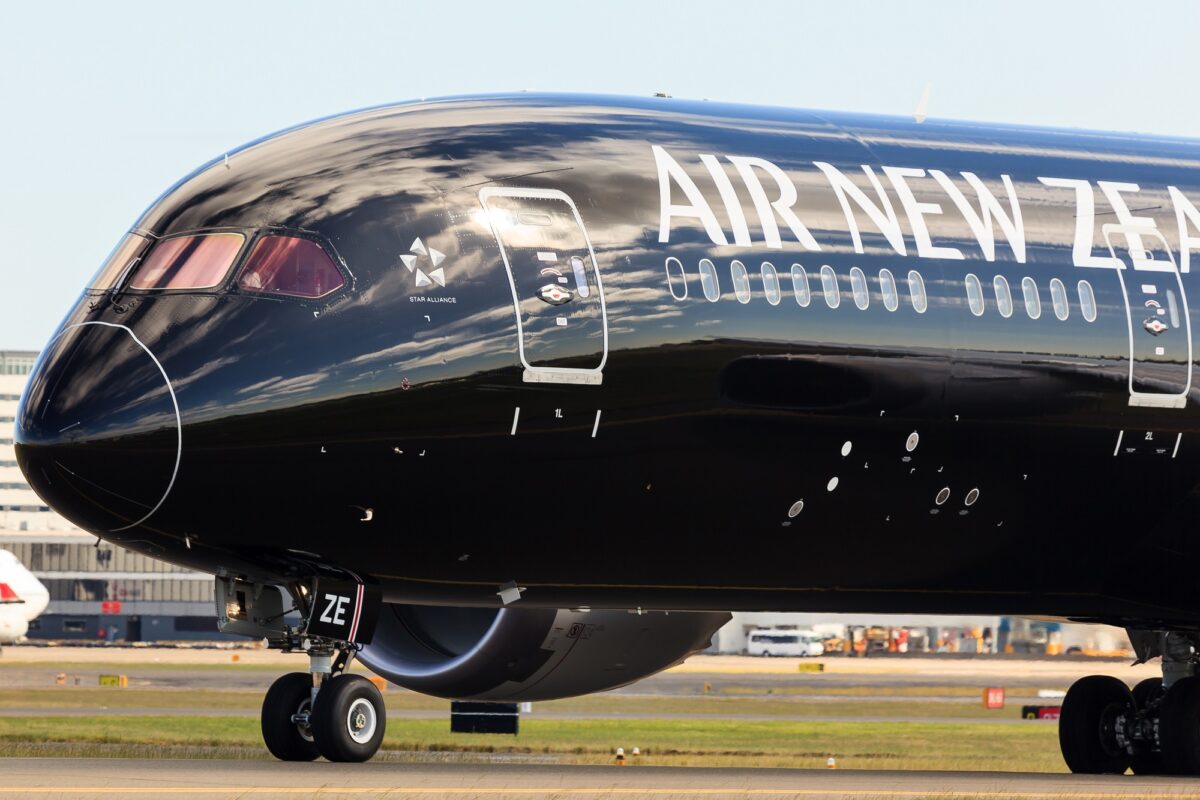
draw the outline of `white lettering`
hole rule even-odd
[[[339,626],[345,625],[344,613],[346,604],[349,603],[350,598],[346,596],[342,596],[326,593],[325,598],[328,602],[320,617],[320,621]]]
[[[930,170],[930,174],[949,196],[962,215],[975,236],[986,261],[995,262],[995,244],[993,220],[999,224],[1007,239],[1017,263],[1025,263],[1026,257],[1022,214],[1014,186],[1008,174],[1000,175],[1009,198],[1009,210],[1007,214],[994,195],[974,173],[962,172],[962,176],[975,192],[979,203],[980,211],[976,212],[975,208],[945,173],[939,170]]]
[[[1043,177],[1039,177],[1038,181],[1048,186],[1074,189],[1076,197],[1076,223],[1074,236],[1073,253],[1074,265],[1078,267],[1123,269],[1122,261],[1109,257],[1092,256],[1095,222],[1094,195],[1091,184],[1085,180]]]
[[[862,169],[874,188],[880,202],[878,207],[846,176],[830,164],[823,162],[813,163],[825,174],[836,194],[843,211],[857,253],[863,253],[864,249],[854,213],[847,200],[852,199],[873,222],[898,254],[906,256],[906,249],[902,233],[894,210],[884,189],[870,166],[863,165]]]
[[[748,247],[752,246],[747,224],[740,201],[724,168],[715,156],[710,154],[700,154],[700,159],[708,170],[719,192],[731,223],[734,235],[734,243],[739,246]]]
[[[924,215],[942,215],[942,208],[936,203],[922,203],[917,201],[911,188],[906,182],[908,178],[925,177],[925,170],[921,169],[890,167],[886,166],[882,168],[894,187],[908,217],[919,257],[959,260],[965,259],[962,252],[956,248],[933,246]]]
[[[1099,186],[1109,203],[1119,224],[1125,226],[1145,229],[1152,232],[1156,230],[1156,222],[1150,217],[1133,217],[1121,192],[1135,193],[1141,190],[1137,184],[1117,182],[1097,181]],[[1125,234],[1131,260],[1135,269],[1154,271],[1172,271],[1172,266],[1147,257],[1145,245],[1140,235],[1130,232]]]
[[[766,245],[771,248],[779,249],[783,247],[776,219],[776,215],[790,228],[797,241],[808,250],[819,251],[821,247],[795,213],[793,207],[797,201],[797,189],[783,170],[773,163],[762,158],[729,156],[729,160],[737,169],[754,203],[759,219]],[[779,193],[778,198],[774,202],[770,202],[756,172],[756,168],[764,172],[774,180]]]
[[[723,245],[728,243],[724,232],[698,188],[680,165],[661,146],[653,145],[652,149],[656,162],[660,192],[660,223],[659,242],[665,243],[669,242],[671,222],[674,217],[700,219],[709,237],[713,243]],[[676,205],[671,202],[671,184],[672,180],[678,185],[688,200],[689,205]]]
[[[1168,193],[1172,200],[1175,210],[1179,234],[1180,271],[1186,273],[1190,271],[1190,254],[1193,249],[1200,251],[1200,235],[1194,236],[1188,235],[1188,221],[1200,234],[1200,213],[1197,209],[1180,190],[1173,186],[1168,186]]]

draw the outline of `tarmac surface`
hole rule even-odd
[[[679,695],[698,694],[706,681],[723,691],[807,687],[829,691],[856,687],[897,688],[932,686],[1004,686],[1008,688],[1066,688],[1077,678],[1090,674],[1110,674],[1132,684],[1143,678],[1162,675],[1158,664],[1131,666],[1127,659],[1040,659],[996,657],[978,658],[938,655],[858,658],[830,656],[815,659],[697,656],[678,666],[614,691],[623,694]],[[42,647],[6,647],[0,655],[0,683],[11,688],[50,686],[60,671],[68,676],[68,684],[96,685],[98,674],[116,672],[128,674],[131,688],[266,689],[280,674],[307,669],[304,657],[260,650]],[[802,672],[799,668],[822,664],[824,672]]]
[[[822,800],[870,798],[874,800],[929,798],[966,799],[1069,798],[1076,800],[1104,800],[1108,798],[1200,798],[1200,778],[1054,775],[1050,774],[698,768],[533,765],[519,764],[295,763],[236,761],[41,759],[0,759],[0,798],[104,798],[146,796],[178,798],[269,797],[574,798],[652,797],[657,798],[799,798]]]
[[[643,713],[619,711],[595,712],[553,711],[539,710],[521,718],[576,721],[593,720],[702,720],[714,719],[749,722],[793,722],[816,723],[825,722],[888,723],[901,722],[932,725],[947,724],[971,724],[1033,726],[1057,726],[1057,720],[1026,720],[1019,717],[940,717],[906,714],[902,716],[862,715],[763,714],[745,713],[673,713],[669,712]],[[238,717],[259,719],[260,709],[216,709],[192,707],[171,708],[134,706],[119,708],[74,708],[6,707],[0,710],[0,716],[44,719],[51,717],[93,717],[100,714],[106,717]],[[424,719],[447,720],[448,710],[387,709],[388,719]]]

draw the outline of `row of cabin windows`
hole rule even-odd
[[[789,273],[793,299],[801,307],[808,307],[813,299],[807,270],[798,263],[791,266]],[[718,302],[722,293],[716,266],[709,258],[699,261],[699,272],[702,291],[709,302]],[[819,273],[820,288],[826,305],[833,310],[841,305],[841,291],[837,275],[831,266],[823,265]],[[764,294],[768,304],[777,305],[781,302],[783,294],[782,282],[774,265],[763,261],[760,271]],[[740,260],[732,260],[730,268],[732,286],[736,299],[743,304],[749,303],[752,295],[749,272]],[[896,311],[901,303],[898,281],[889,269],[881,269],[878,276],[883,304],[888,311]],[[912,307],[920,314],[928,309],[928,300],[922,276],[913,269],[907,274],[905,284]],[[864,311],[870,304],[870,295],[866,275],[860,268],[854,267],[849,271],[851,295],[857,308]],[[667,273],[672,295],[677,300],[687,299],[686,279],[681,263],[676,257],[667,258]],[[676,289],[674,270],[681,279],[682,292]]]
[[[1049,284],[1051,304],[1055,317],[1062,322],[1070,317],[1070,306],[1067,287],[1059,278],[1052,278]],[[997,310],[1006,320],[1014,314],[1014,301],[1008,280],[1002,274],[993,278],[993,289]],[[1042,313],[1041,297],[1036,281],[1027,275],[1021,282],[1021,293],[1026,313],[1030,319],[1039,319]],[[968,274],[964,280],[969,310],[974,316],[982,316],[985,311],[984,291],[980,280],[975,274]],[[1093,289],[1088,281],[1080,279],[1076,288],[1080,312],[1086,322],[1094,322],[1097,317],[1097,307]]]
[[[793,264],[790,269],[793,298],[800,307],[808,307],[813,299],[807,272],[801,264]],[[702,259],[699,264],[701,286],[706,299],[714,303],[721,298],[721,287],[715,264],[709,259]],[[841,304],[841,292],[836,271],[824,264],[819,272],[822,295],[827,306],[835,310]],[[887,311],[896,311],[901,303],[898,283],[891,270],[880,269],[878,279],[882,301]],[[749,303],[752,295],[749,272],[741,261],[733,260],[730,267],[731,279],[736,299],[743,304]],[[905,283],[911,305],[919,313],[924,313],[929,305],[922,275],[914,269],[907,274]],[[782,297],[781,282],[776,269],[770,262],[763,262],[760,271],[765,299],[772,305],[778,305]],[[866,274],[858,267],[852,267],[849,274],[851,295],[858,310],[866,310],[871,302]],[[687,298],[686,277],[681,263],[676,257],[667,258],[668,281],[674,298],[679,301]],[[1032,320],[1041,317],[1041,298],[1036,282],[1029,276],[1022,278],[1021,289],[1026,312]],[[1005,277],[997,274],[992,283],[998,311],[1005,318],[1011,317],[1014,309],[1012,293]],[[981,280],[973,273],[965,277],[968,305],[974,316],[981,316],[986,308]],[[1050,280],[1051,304],[1056,317],[1065,321],[1070,312],[1066,286],[1059,278]],[[1093,288],[1085,279],[1077,284],[1080,313],[1089,324],[1096,319],[1097,309]],[[682,294],[675,287],[673,267],[681,279]]]

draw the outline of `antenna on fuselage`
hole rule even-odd
[[[925,86],[913,114],[915,122],[919,124],[923,123],[927,118],[933,85],[930,81]]]

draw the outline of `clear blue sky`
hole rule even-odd
[[[1200,136],[1200,4],[1189,2],[784,2],[619,1],[331,3],[206,1],[202,3],[7,3],[0,35],[0,226],[4,248],[0,276],[0,348],[40,348],[116,239],[163,189],[199,164],[251,138],[309,119],[368,105],[419,97],[528,88],[644,95],[663,90],[675,96],[882,113],[910,114],[926,82],[934,82],[930,116]]]

